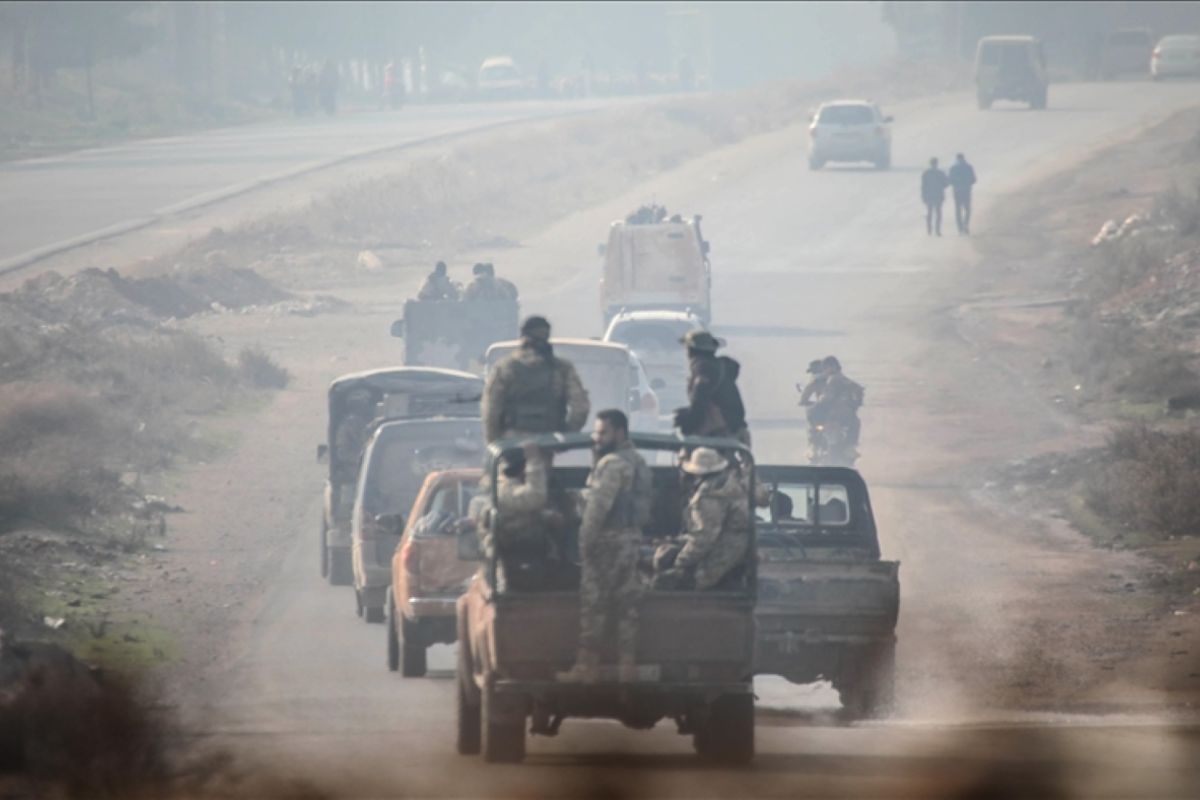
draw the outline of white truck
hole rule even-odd
[[[606,326],[619,312],[651,309],[691,311],[707,326],[711,318],[711,272],[708,243],[701,236],[699,215],[688,220],[676,215],[656,222],[617,221],[611,224],[608,241],[597,248],[604,260],[600,285],[601,308]]]

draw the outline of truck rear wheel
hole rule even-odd
[[[457,671],[457,752],[462,755],[478,755],[481,750],[482,728],[480,699],[474,689],[473,666],[469,642],[464,621],[460,615],[457,622],[458,636]]]
[[[863,653],[852,660],[837,688],[844,708],[854,719],[875,719],[885,717],[890,713],[894,705],[894,642],[884,642],[867,647]]]
[[[334,586],[347,586],[353,584],[353,569],[351,561],[351,554],[347,548],[338,548],[328,547],[328,582]]]
[[[754,698],[752,694],[739,695],[727,695],[717,698],[712,704],[707,722],[694,735],[695,747],[701,758],[709,761],[735,765],[749,764],[754,758],[755,746],[754,723]]]
[[[399,646],[402,663],[402,676],[407,677],[423,677],[427,671],[427,646],[420,624],[399,614],[400,636]]]
[[[487,686],[483,693],[481,714],[482,750],[484,760],[493,763],[516,763],[522,761],[525,755],[525,717],[514,706],[514,698],[499,697],[492,686]]]
[[[390,587],[387,594],[385,610],[387,633],[387,668],[393,673],[399,669],[400,659],[400,645],[397,627],[396,610],[392,591]]]

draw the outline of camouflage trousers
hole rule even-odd
[[[599,659],[614,628],[618,657],[635,658],[638,617],[638,605],[642,591],[637,569],[639,553],[640,533],[636,530],[608,530],[599,532],[598,541],[581,541],[580,626],[579,646],[581,652],[591,658]]]

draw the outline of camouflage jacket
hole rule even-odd
[[[706,477],[697,485],[690,498],[684,516],[684,544],[675,561],[676,568],[694,571],[696,589],[701,590],[713,587],[733,569],[745,560],[750,545],[751,525],[746,483],[738,469],[728,469],[721,473]]]
[[[531,348],[521,347],[489,371],[483,395],[481,413],[483,419],[485,440],[489,443],[514,435],[580,431],[586,421],[590,410],[588,395],[573,365],[569,361],[552,356],[549,361]]]
[[[636,544],[640,539],[640,529],[649,519],[651,495],[650,470],[631,443],[626,442],[615,451],[604,456],[596,464],[589,475],[580,531],[580,540],[585,559],[587,550],[598,545],[606,549],[624,544]]]
[[[448,276],[431,273],[426,279],[418,294],[418,299],[424,301],[449,300],[459,300],[459,288]]]
[[[537,456],[527,461],[524,480],[512,478],[500,473],[496,492],[500,509],[497,515],[498,529],[492,532],[488,527],[487,511],[491,508],[490,480],[484,479],[479,494],[472,501],[470,512],[487,553],[492,553],[493,537],[503,547],[517,547],[543,544],[546,540],[546,521],[544,517],[548,509],[549,496],[547,463],[543,457]]]
[[[514,284],[507,280],[490,276],[478,275],[465,288],[463,292],[463,301],[476,301],[485,300],[489,301],[510,300],[515,301],[518,297],[518,293]]]

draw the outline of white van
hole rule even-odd
[[[689,219],[676,216],[656,223],[633,223],[622,221],[612,223],[607,243],[600,245],[599,250],[604,259],[600,288],[601,307],[606,327],[617,313],[642,309],[667,309],[693,312],[707,325],[711,316],[711,270],[708,255],[710,246],[703,239],[699,228],[700,216]]]

